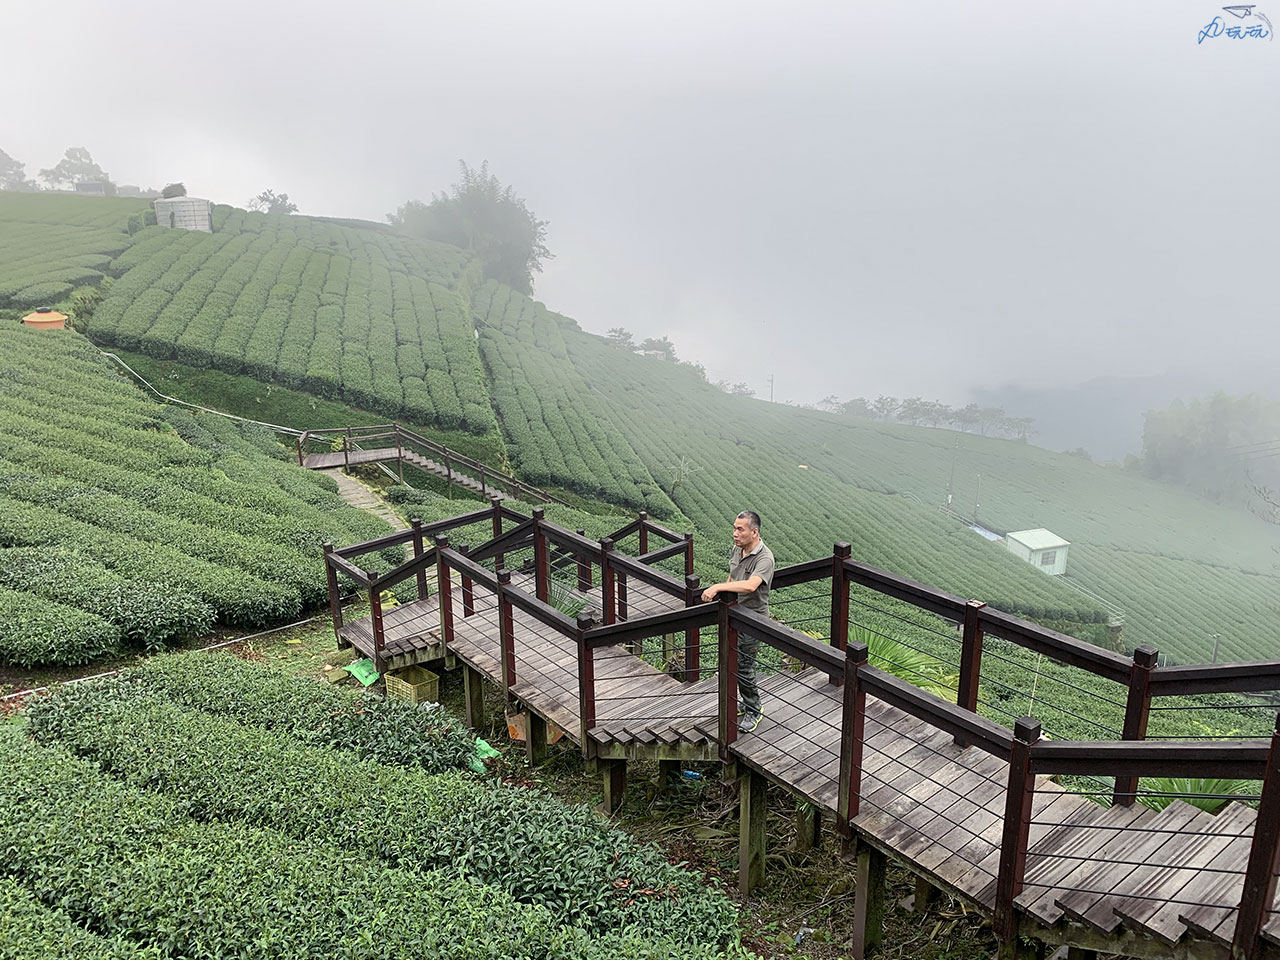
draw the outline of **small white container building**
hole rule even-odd
[[[1066,571],[1069,542],[1043,528],[1037,528],[1009,533],[1006,537],[1006,548],[1012,553],[1035,566],[1043,572],[1050,575],[1063,575]]]
[[[208,200],[186,196],[167,198],[159,198],[153,201],[158,225],[162,227],[212,232],[212,204]]]

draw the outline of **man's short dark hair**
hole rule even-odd
[[[758,513],[751,510],[744,510],[737,515],[737,519],[744,519],[748,520],[750,527],[758,533],[761,527],[761,519]]]

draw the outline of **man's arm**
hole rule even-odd
[[[712,585],[705,589],[702,595],[702,601],[708,602],[714,599],[718,593],[729,592],[743,594],[751,593],[758,589],[764,581],[760,576],[754,575],[743,581],[729,581]]]

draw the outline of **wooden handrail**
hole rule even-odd
[[[660,537],[667,540],[671,543],[683,543],[685,539],[685,535],[678,533],[647,518],[645,521],[645,526],[649,532],[657,534]]]
[[[641,555],[636,558],[640,563],[652,564],[671,557],[682,555],[687,550],[685,541],[682,540],[678,542]]]
[[[438,547],[449,568],[465,574],[468,578],[493,592],[497,592],[499,581],[498,577],[482,566],[475,560],[475,551],[470,551],[466,556],[449,547]]]
[[[614,551],[609,554],[608,563],[615,571],[635,578],[659,589],[674,597],[684,600],[685,590],[683,582],[635,559]]]
[[[771,588],[775,590],[832,577],[832,569],[830,557],[817,560],[806,561],[776,569]]]
[[[1194,666],[1166,666],[1152,671],[1150,679],[1150,692],[1152,697],[1237,692],[1260,692],[1280,690],[1280,660],[1254,663],[1240,663]]]
[[[575,638],[576,622],[561,611],[509,584],[500,586],[503,598],[513,606],[519,608],[547,626],[570,638]]]
[[[1072,741],[1042,741],[1032,748],[1030,756],[1033,770],[1038,774],[1097,776],[1172,777],[1262,779],[1265,771],[1270,741],[1263,740],[1222,742]]]
[[[740,603],[733,606],[730,613],[730,622],[740,631],[746,631],[802,662],[825,672],[832,678],[843,678],[844,666],[844,657],[843,653],[801,632],[744,607]]]
[[[709,626],[717,622],[718,614],[714,603],[706,603],[662,613],[632,621],[606,626],[595,626],[588,631],[585,640],[588,647],[594,649],[606,646],[630,643],[656,636],[696,627]]]
[[[365,571],[350,562],[336,551],[326,553],[326,563],[364,587],[369,587],[369,578]]]
[[[955,622],[962,620],[966,601],[960,597],[938,590],[870,565],[849,559],[844,561],[846,575],[850,581],[904,601]]]
[[[1131,659],[1061,633],[1036,625],[1007,613],[986,606],[979,615],[984,634],[995,636],[1072,666],[1079,667],[1091,673],[1128,686],[1132,663]]]
[[[860,673],[868,694],[886,702],[927,723],[987,752],[1002,759],[1008,759],[1013,738],[1008,729],[926,692],[906,681],[874,667],[865,667]],[[856,645],[851,642],[850,649]]]
[[[378,577],[378,581],[383,589],[387,589],[403,581],[424,573],[436,563],[435,554],[437,549],[433,547],[395,567],[386,574]]]
[[[339,557],[350,558],[381,550],[390,547],[409,543],[412,539],[412,530],[398,531],[372,540],[352,544],[334,551]]]

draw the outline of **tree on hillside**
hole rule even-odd
[[[94,181],[104,181],[110,184],[110,177],[92,158],[88,150],[82,147],[69,147],[60,161],[54,167],[40,170],[39,177],[52,188],[65,187],[73,187],[77,182]]]
[[[277,193],[271,189],[266,189],[248,201],[248,209],[269,214],[289,214],[297,212],[297,205],[291,202],[287,193]]]
[[[872,404],[872,408],[877,418],[884,420],[892,420],[897,414],[901,406],[901,401],[894,397],[883,395],[879,395]]]
[[[477,170],[460,161],[461,179],[452,185],[448,193],[434,195],[430,203],[411,199],[388,217],[388,221],[412,237],[446,243],[466,249],[477,256],[486,277],[500,281],[526,294],[532,294],[534,273],[541,272],[543,261],[554,257],[545,245],[547,221],[537,218],[510,186],[503,186],[495,175],[489,173],[486,160]]]
[[[649,338],[640,343],[640,351],[646,354],[656,356],[673,363],[678,362],[674,346],[667,336],[660,338]]]
[[[632,334],[623,328],[615,327],[608,330],[607,335],[607,339],[616,347],[634,352],[635,346]]]
[[[161,192],[161,197],[167,199],[187,196],[187,191],[183,182],[174,182],[166,185]]]
[[[0,149],[0,190],[20,192],[30,192],[38,189],[38,185],[33,181],[28,180],[25,174],[25,165],[9,155],[4,151]]]
[[[839,408],[839,412],[848,415],[871,419],[875,417],[876,415],[871,403],[861,396],[842,403]]]
[[[843,408],[843,404],[836,395],[831,394],[818,401],[816,405],[818,409],[828,412],[838,412]]]

